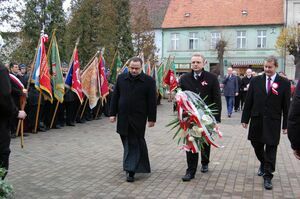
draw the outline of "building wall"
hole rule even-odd
[[[155,43],[157,50],[158,51],[154,54],[158,57],[159,60],[157,61],[160,61],[162,56],[162,29],[154,29],[154,31],[153,31],[155,35]]]
[[[218,63],[216,50],[211,45],[211,32],[221,32],[222,37],[228,44],[224,55],[225,65],[227,62],[227,67],[232,65],[232,63],[240,61],[263,61],[266,56],[270,55],[274,55],[279,58],[280,70],[283,70],[283,60],[275,48],[275,44],[278,36],[279,36],[282,25],[267,25],[265,26],[255,26],[219,27],[205,27],[193,28],[171,29],[163,29],[163,52],[162,57],[166,58],[169,56],[175,56],[175,62],[178,68],[188,68],[191,55],[195,52],[200,52],[205,56],[208,62],[206,69],[209,70],[209,64]],[[266,30],[266,48],[257,48],[257,30]],[[246,43],[245,48],[237,48],[237,31],[246,31]],[[189,44],[190,32],[196,32],[198,39],[198,45],[195,50],[189,50]],[[171,37],[172,33],[179,33],[179,46],[178,50],[171,50]],[[227,71],[225,67],[223,71]]]
[[[286,0],[285,3],[286,8],[285,12],[286,20],[286,25],[289,26],[295,26],[300,25],[300,0]],[[294,79],[295,74],[295,70],[294,57],[290,55],[287,52],[285,59],[286,57],[286,66],[285,71],[287,75],[290,79]]]

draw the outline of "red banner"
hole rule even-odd
[[[177,83],[176,76],[175,76],[173,71],[169,69],[167,74],[163,80],[165,84],[169,85],[170,89],[171,92],[175,90],[177,87]]]

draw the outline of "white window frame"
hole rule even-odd
[[[246,31],[240,30],[242,31],[237,31],[237,47],[238,49],[242,49],[246,48]]]
[[[171,33],[171,50],[178,50],[179,48],[179,40],[180,42],[179,37],[179,33]]]
[[[198,47],[199,43],[198,32],[190,32],[189,35],[188,46],[189,50],[196,50]]]
[[[218,32],[214,31],[216,32],[211,32],[211,49],[215,49],[217,44],[221,39],[221,32]]]
[[[257,30],[257,48],[266,48],[266,47],[267,42],[266,44],[267,36],[266,34],[268,32],[265,30]]]

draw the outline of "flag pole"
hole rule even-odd
[[[59,101],[57,101],[54,113],[51,121],[50,128],[51,129],[53,125],[55,117],[56,117],[57,109],[58,111]]]
[[[98,103],[99,103],[97,109],[96,115],[95,116],[95,120],[97,118],[100,111],[100,109],[102,105],[102,100],[103,99],[99,98]]]
[[[55,31],[53,31],[51,39],[49,49],[48,47],[47,57],[49,57],[51,51],[52,45],[52,40],[55,39],[56,41],[55,33],[56,35],[56,29],[53,30]],[[50,125],[50,129],[52,128],[54,121],[54,120],[56,116],[57,110],[59,105],[59,101],[57,101],[54,113],[52,117],[51,123]]]
[[[41,89],[39,93],[38,103],[36,116],[35,121],[35,127],[33,133],[37,133],[37,129],[39,116],[40,106],[41,102],[41,98],[42,94]]]
[[[88,100],[88,98],[86,98],[83,109],[80,116],[80,120],[81,120],[85,111]]]
[[[16,136],[20,135],[19,134],[19,130],[20,131],[21,141],[21,148],[23,148],[24,144],[24,130],[23,125],[24,127],[24,121],[23,119],[19,119],[18,123],[18,127],[16,132]],[[26,96],[22,95],[20,98],[20,109],[23,110],[25,109],[26,101]]]

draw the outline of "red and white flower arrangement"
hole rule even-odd
[[[181,91],[179,90],[175,97],[177,105],[178,116],[171,123],[166,126],[172,126],[171,130],[178,128],[173,138],[177,140],[178,145],[181,145],[181,149],[194,153],[198,153],[203,148],[203,144],[210,144],[217,148],[222,147],[216,141],[217,138],[221,138],[222,134],[217,126],[217,122],[213,116],[218,110],[212,110],[209,108],[215,104],[207,105],[205,104],[204,100],[199,97],[199,95],[190,91]]]

